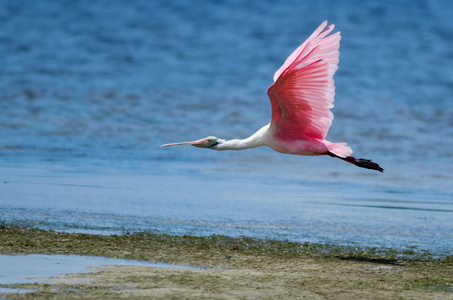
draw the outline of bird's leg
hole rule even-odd
[[[349,156],[345,158],[340,157],[330,152],[326,153],[330,156],[339,158],[345,161],[353,164],[359,167],[376,170],[382,172],[383,172],[384,169],[383,168],[378,165],[380,164],[375,163],[368,159],[359,158],[359,159]]]

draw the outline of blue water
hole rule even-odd
[[[448,1],[285,1],[281,4],[270,1],[142,1],[2,1],[0,8],[0,220],[69,231],[99,231],[105,233],[148,230],[176,234],[212,234],[243,235],[308,242],[351,244],[402,249],[415,247],[441,254],[451,254],[453,233],[453,68],[453,5]],[[283,155],[266,148],[235,152],[219,152],[191,147],[158,148],[161,144],[196,139],[211,135],[229,139],[247,137],[270,121],[270,105],[266,92],[274,73],[294,49],[326,18],[342,33],[339,69],[335,76],[336,87],[335,118],[327,139],[333,142],[347,141],[357,157],[372,158],[386,170],[383,174],[357,167],[329,157],[302,157]]]
[[[0,283],[3,284],[43,283],[53,282],[52,277],[56,277],[64,275],[68,273],[83,273],[95,271],[102,267],[113,265],[126,265],[152,267],[169,268],[194,269],[201,269],[201,268],[162,263],[155,263],[142,261],[113,258],[91,256],[63,255],[29,254],[31,255],[0,255],[0,260],[2,267],[0,271]],[[3,289],[0,288],[0,293],[15,293],[8,288]],[[21,289],[24,292],[31,291]]]

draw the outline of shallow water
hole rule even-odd
[[[450,102],[453,89],[453,7],[449,1],[382,1],[378,3],[358,1],[287,1],[280,3],[229,1],[209,1],[201,5],[178,1],[136,1],[132,4],[85,1],[0,1],[0,65],[0,220],[62,230],[112,232],[147,230],[176,234],[210,234],[247,235],[301,241],[406,248],[414,246],[445,254],[451,253],[453,209],[453,107]],[[342,32],[339,69],[335,77],[336,87],[335,120],[327,138],[334,142],[347,141],[358,157],[371,158],[385,168],[385,174],[359,168],[328,157],[296,157],[279,154],[265,148],[236,152],[217,152],[190,147],[158,148],[163,143],[197,139],[211,134],[224,138],[245,138],[270,120],[270,107],[266,92],[274,73],[290,53],[326,18]]]
[[[204,235],[221,234],[232,236],[248,236],[306,242],[406,249],[411,248],[428,249],[434,253],[446,254],[451,251],[453,220],[451,216],[453,208],[450,197],[442,194],[434,195],[423,190],[391,189],[342,182],[300,181],[273,183],[245,176],[228,179],[227,183],[220,178],[204,176],[136,174],[107,171],[87,173],[76,170],[55,170],[46,172],[41,169],[1,169],[7,176],[0,193],[0,197],[5,200],[2,219],[5,223],[23,224],[60,230],[108,234],[150,230],[159,233]]]
[[[70,273],[81,273],[92,272],[100,267],[110,265],[124,265],[143,266],[167,268],[193,268],[191,267],[161,263],[156,263],[133,260],[91,256],[61,255],[30,254],[28,255],[0,255],[0,264],[2,267],[0,271],[0,283],[5,284],[40,283],[49,283],[48,277],[61,276]],[[5,289],[4,292],[12,292]]]

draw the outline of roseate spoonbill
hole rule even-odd
[[[303,44],[298,47],[287,59],[274,75],[274,82],[269,88],[267,92],[270,99],[272,112],[270,124],[266,125],[248,138],[227,140],[211,136],[196,141],[167,144],[160,146],[189,145],[216,150],[239,150],[263,146],[267,146],[278,152],[289,154],[314,156],[325,155],[336,157],[360,167],[384,172],[382,167],[368,159],[358,159],[351,156],[353,151],[345,142],[333,143],[324,139],[332,123],[333,115],[330,110],[333,106],[335,90],[333,77],[338,67],[340,31],[329,35],[334,28],[333,24],[326,28],[328,21],[324,21]]]

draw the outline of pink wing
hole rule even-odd
[[[274,83],[268,88],[268,94],[271,102],[272,112],[271,125],[278,137],[286,139],[300,139],[304,137],[309,137],[324,140],[333,120],[333,114],[329,111],[333,106],[335,91],[333,76],[338,67],[339,57],[339,42],[341,38],[339,32],[327,36],[333,29],[335,25],[331,25],[325,29],[328,21],[324,21],[305,42],[290,55],[283,65],[274,75]]]

